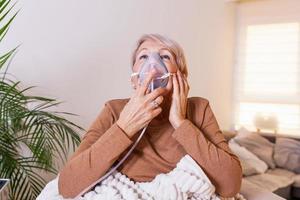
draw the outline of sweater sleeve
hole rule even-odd
[[[228,145],[219,127],[215,117],[208,102],[206,104],[201,129],[187,119],[174,131],[172,136],[179,142],[190,156],[201,166],[216,188],[216,192],[223,197],[233,197],[240,191],[242,176],[242,169],[238,157],[231,152]]]
[[[123,152],[132,144],[132,140],[127,135],[115,122],[114,118],[110,110],[109,105],[105,104],[105,106],[90,127],[83,138],[83,139],[75,153],[69,160],[59,174],[58,187],[59,185],[59,193],[65,198],[73,198],[95,181],[105,174]]]

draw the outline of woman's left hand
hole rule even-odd
[[[172,126],[176,129],[183,123],[186,118],[187,107],[187,103],[188,93],[190,88],[188,84],[187,79],[180,71],[181,70],[177,70],[177,73],[172,75],[171,77],[173,88],[172,99],[169,116],[169,120]]]

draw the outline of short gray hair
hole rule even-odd
[[[179,44],[175,41],[165,36],[163,36],[159,34],[145,34],[140,37],[140,38],[137,42],[137,43],[132,55],[132,66],[134,66],[136,58],[137,55],[136,55],[139,48],[144,42],[148,40],[157,41],[163,44],[173,55],[178,68],[182,74],[188,76],[188,72],[187,67],[185,56],[183,50]]]

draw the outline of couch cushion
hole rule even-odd
[[[298,175],[294,176],[294,182],[293,187],[295,187],[300,188],[300,174],[296,174]]]
[[[246,180],[254,184],[259,187],[261,187],[273,192],[274,191],[280,188],[286,187],[293,184],[294,182],[294,178],[295,174],[286,170],[280,169],[275,169],[273,170],[268,170],[266,173],[262,174],[245,177]]]
[[[276,169],[271,169],[266,172],[269,174],[271,174],[281,176],[288,177],[290,179],[294,180],[296,175],[294,172],[281,168],[274,168]]]
[[[251,175],[264,173],[268,168],[267,164],[261,160],[254,154],[245,148],[236,143],[234,139],[231,139],[228,143],[230,148],[235,155],[237,155],[241,163],[243,174],[243,175],[247,176]]]
[[[266,163],[267,163],[270,168],[275,168],[275,163],[273,157],[274,147],[274,143],[271,142],[262,136],[257,133],[253,133],[244,128],[241,128],[238,132],[237,136],[235,137],[235,141],[242,146],[243,146],[253,153],[262,160]]]
[[[240,192],[246,199],[251,200],[284,200],[284,198],[282,198],[275,194],[267,190],[263,187],[259,187],[256,185],[248,181],[243,178]]]
[[[300,173],[300,141],[288,138],[277,138],[276,141],[274,149],[274,159],[276,163],[277,166],[293,171],[296,173]]]

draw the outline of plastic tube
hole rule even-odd
[[[134,149],[138,143],[141,139],[145,132],[148,126],[147,124],[147,126],[143,128],[141,133],[138,138],[130,149],[123,158],[119,161],[117,165],[116,165],[112,168],[104,175],[99,179],[94,182],[80,193],[80,194],[75,197],[75,200],[78,200],[83,195],[91,189],[97,184],[101,182],[103,180],[109,176],[124,162]]]

